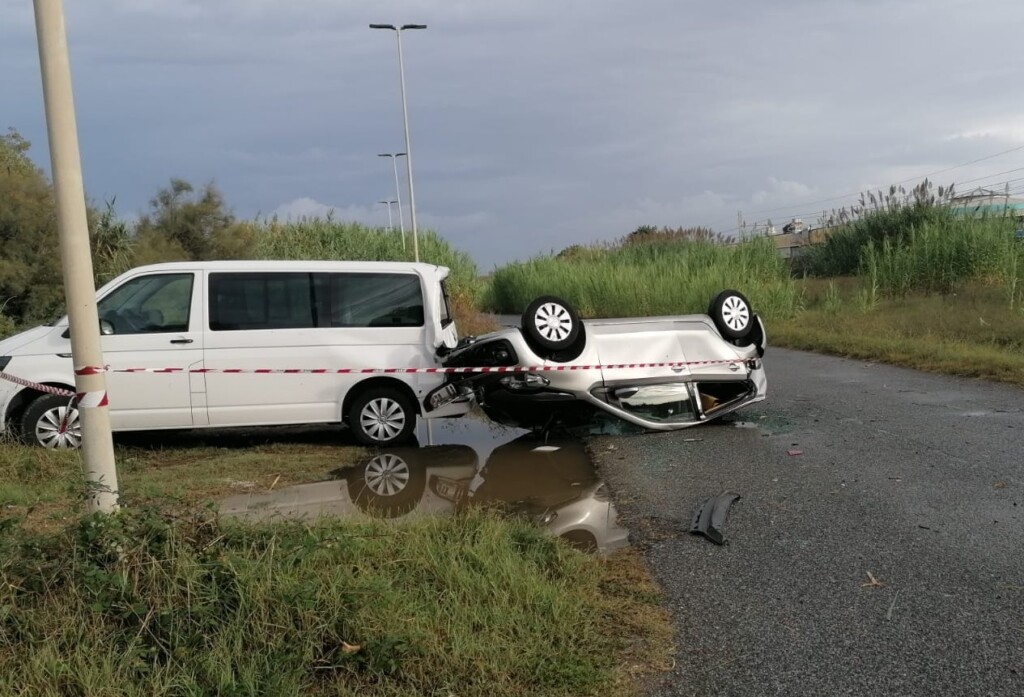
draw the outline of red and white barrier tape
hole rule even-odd
[[[526,366],[413,368],[297,368],[275,369],[260,368],[254,369],[228,368],[118,368],[87,366],[75,368],[75,375],[94,375],[104,373],[153,373],[157,374],[176,373],[201,374],[214,373],[225,374],[448,374],[554,372],[608,369],[631,369],[702,366],[746,363],[748,359],[725,359],[723,360],[583,365],[548,365]],[[107,406],[107,393],[103,391],[77,393],[61,388],[33,382],[0,371],[0,378],[41,392],[76,399],[78,406],[85,408]]]
[[[108,405],[108,397],[106,391],[93,391],[78,393],[58,387],[33,382],[0,371],[0,378],[19,385],[45,393],[73,399],[78,408],[94,408]]]
[[[122,373],[257,374],[445,374],[486,373],[553,372],[605,369],[631,369],[673,367],[703,366],[746,363],[749,359],[727,359],[723,360],[615,364],[510,366],[488,367],[389,368],[285,368],[281,369],[259,368],[252,369],[232,368],[185,368],[175,367],[153,368],[132,367],[122,368],[102,368],[90,366],[76,369],[76,374],[83,375],[105,372]]]
[[[0,378],[16,384],[42,392],[59,396],[70,397],[77,397],[76,393],[65,389],[37,383],[29,381],[0,371]]]

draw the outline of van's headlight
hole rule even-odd
[[[499,380],[500,384],[511,390],[525,390],[536,389],[546,387],[551,383],[545,376],[532,373],[517,373],[504,376]]]
[[[12,356],[0,356],[0,372],[2,372],[6,367],[11,360]]]

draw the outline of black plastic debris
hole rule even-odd
[[[689,531],[693,534],[700,534],[710,541],[718,545],[724,544],[723,527],[732,504],[742,497],[734,492],[725,491],[720,494],[705,501],[695,514]]]

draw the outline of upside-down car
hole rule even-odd
[[[443,359],[447,367],[487,369],[449,375],[448,381],[427,396],[424,406],[429,411],[472,393],[490,418],[504,424],[536,429],[591,424],[595,416],[610,415],[645,429],[660,431],[681,429],[702,423],[766,398],[767,385],[762,361],[766,341],[764,325],[741,292],[725,289],[712,299],[706,314],[636,318],[582,320],[569,302],[553,296],[540,296],[525,309],[519,327],[509,327],[483,336],[465,338]]]

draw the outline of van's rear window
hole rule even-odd
[[[218,331],[328,327],[419,327],[424,325],[423,300],[419,277],[412,274],[267,272],[263,273],[222,273],[210,273],[209,316],[211,330]]]

